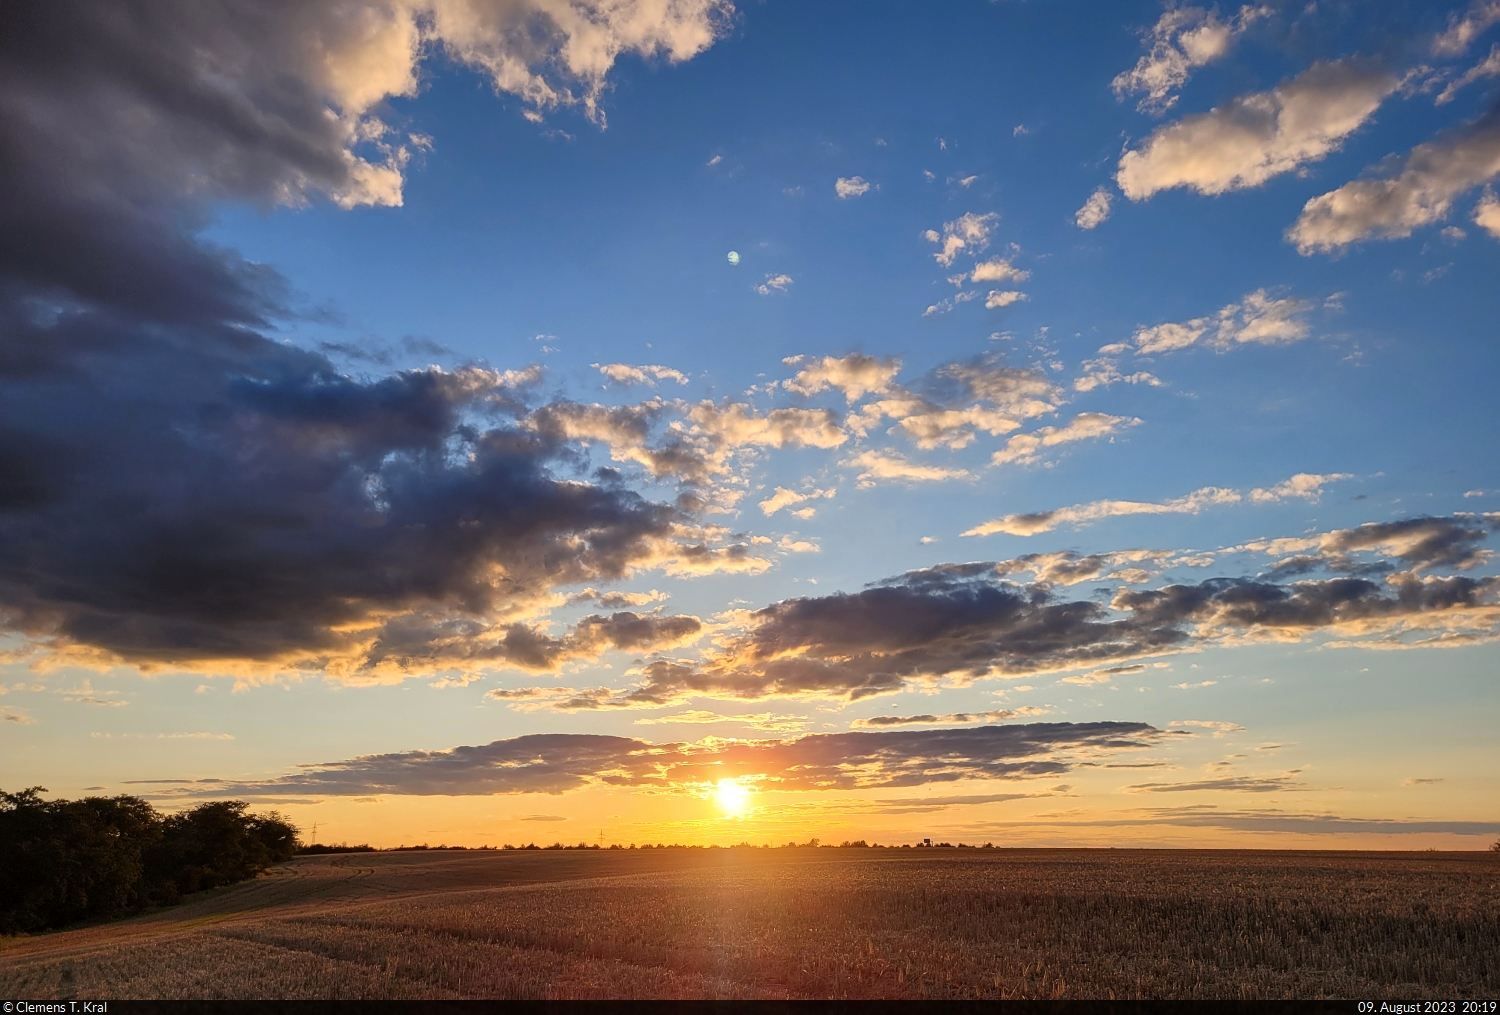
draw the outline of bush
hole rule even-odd
[[[297,829],[275,812],[261,816],[246,813],[247,803],[232,801],[207,803],[165,818],[143,799],[127,796],[42,801],[40,786],[12,794],[0,790],[0,934],[39,930],[83,920],[117,915],[155,902],[174,903],[180,895],[252,878],[274,863],[289,859],[295,853]]]
[[[314,843],[299,846],[296,851],[297,856],[353,853],[374,852],[376,848],[366,844],[350,845],[345,843],[329,844]]]

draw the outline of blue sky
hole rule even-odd
[[[37,68],[12,77],[6,130],[30,138],[35,162],[14,170],[43,227],[93,200],[131,225],[89,244],[168,282],[160,305],[108,292],[109,262],[68,273],[13,255],[9,346],[60,349],[51,371],[5,369],[18,462],[115,446],[115,462],[32,481],[2,518],[19,550],[0,563],[8,642],[4,785],[152,792],[165,804],[232,792],[359,841],[493,841],[606,833],[622,842],[951,837],[1025,842],[1482,848],[1494,838],[1497,581],[1487,542],[1500,521],[1493,429],[1500,133],[1493,120],[1500,14],[1495,4],[1190,6],[964,2],[938,5],[371,3],[267,11],[258,32],[210,4],[180,34],[223,57],[224,79],[166,60],[179,95],[231,96],[299,145],[256,139],[103,69],[88,85],[148,128],[96,135],[117,168],[58,169],[94,114]],[[159,234],[183,243],[229,309],[199,315]],[[649,742],[700,760],[648,776],[630,767]],[[843,774],[809,782],[764,743],[775,739]],[[280,68],[312,98],[288,101],[245,67]],[[519,756],[539,781],[496,779]],[[72,332],[111,336],[106,360]]]

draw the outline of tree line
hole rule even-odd
[[[154,905],[174,904],[183,895],[252,878],[272,865],[290,859],[296,851],[298,829],[275,812],[261,815],[248,813],[246,802],[213,801],[176,814],[164,815],[142,798],[126,795],[43,801],[44,787],[34,787],[15,793],[0,791],[0,933],[34,932],[84,920],[122,915]]]

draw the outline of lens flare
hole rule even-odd
[[[734,816],[742,815],[748,808],[750,795],[750,791],[734,779],[727,778],[719,780],[715,794],[719,806],[727,815]]]

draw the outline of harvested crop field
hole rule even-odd
[[[1500,854],[1225,851],[738,848],[713,850],[402,852],[313,857],[295,861],[254,882],[133,920],[0,942],[0,995],[13,998],[884,998],[1494,998],[1500,988]]]

